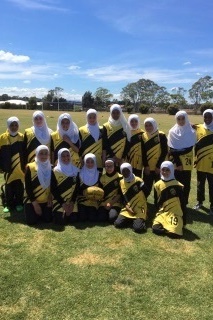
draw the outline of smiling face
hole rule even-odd
[[[146,132],[151,133],[153,132],[154,128],[151,122],[150,123],[149,121],[145,122],[145,126],[144,124]]]
[[[112,162],[107,162],[106,164],[105,162],[105,167],[106,173],[110,174],[114,172],[114,163]]]
[[[35,126],[40,127],[42,127],[44,123],[44,120],[42,116],[38,115],[34,118],[34,122]]]
[[[61,154],[61,160],[63,164],[69,164],[71,159],[70,154],[68,151],[63,151]]]
[[[14,121],[9,125],[9,127],[10,131],[15,133],[16,132],[18,131],[19,127],[19,126],[18,122]]]
[[[42,150],[40,150],[38,154],[38,157],[39,161],[44,162],[48,160],[49,156],[49,154],[48,150],[44,149]]]
[[[123,168],[122,173],[122,174],[124,178],[128,178],[129,177],[131,173],[129,169],[127,168]]]
[[[92,169],[94,167],[95,163],[93,159],[92,158],[88,158],[86,161],[86,166],[88,169]]]
[[[132,118],[134,119],[131,119],[130,124],[130,126],[134,129],[136,129],[138,125],[138,120],[136,118]]]
[[[111,114],[112,118],[115,120],[119,120],[120,115],[120,111],[118,109],[114,109]]]
[[[212,114],[210,112],[206,112],[204,115],[204,121],[206,125],[210,125],[212,121],[213,117],[212,119]]]
[[[180,115],[180,116],[177,117],[177,124],[180,126],[184,126],[185,124],[185,117]]]
[[[166,179],[168,179],[171,173],[170,169],[166,167],[163,167],[161,170],[161,175]]]
[[[91,113],[87,116],[87,120],[90,125],[95,125],[97,122],[97,115],[93,113]]]
[[[65,118],[61,120],[61,126],[64,131],[67,131],[69,128],[70,124],[70,120],[66,118]]]

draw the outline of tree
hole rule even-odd
[[[95,99],[101,102],[101,106],[103,107],[108,105],[110,101],[110,99],[114,96],[108,91],[110,90],[100,87],[99,87],[94,94]]]
[[[86,110],[87,110],[94,107],[94,99],[91,92],[90,91],[86,91],[82,97],[82,108]]]
[[[137,81],[138,82],[128,84],[127,86],[123,88],[121,94],[123,98],[128,99],[132,102],[135,107],[135,111],[139,111],[137,110],[140,104],[146,105],[150,108],[154,108],[160,103],[168,101],[168,95],[169,95],[165,88],[166,87],[161,87],[159,86],[154,82],[150,80],[145,79],[141,79]]]
[[[35,110],[37,107],[37,101],[35,95],[34,97],[30,97],[28,102],[27,105],[28,109],[31,110]]]
[[[197,111],[200,105],[201,101],[210,101],[213,97],[213,81],[211,77],[207,75],[208,76],[202,77],[192,85],[191,89],[189,91],[189,96],[190,98],[193,102],[195,111]]]

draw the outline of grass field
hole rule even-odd
[[[182,239],[176,240],[153,235],[150,228],[154,213],[152,195],[148,200],[149,214],[148,229],[146,234],[135,234],[131,229],[117,230],[112,226],[106,224],[92,225],[81,224],[74,226],[56,227],[52,224],[44,224],[34,227],[26,226],[23,214],[3,214],[0,206],[0,320],[16,319],[51,320],[57,319],[88,320],[146,319],[161,320],[185,319],[189,320],[200,319],[213,319],[213,232],[212,228],[213,218],[207,214],[207,210],[195,211],[190,209],[196,201],[196,177],[193,171],[191,194],[188,209],[187,225]],[[32,125],[32,111],[15,111],[1,110],[0,120],[0,132],[4,132],[6,127],[6,119],[10,116],[15,115],[19,117],[21,124],[20,132]],[[167,133],[169,128],[174,124],[174,117],[167,115],[154,115],[160,129]],[[49,127],[55,129],[59,112],[47,111],[46,114]],[[85,121],[85,113],[72,113],[73,120],[79,125],[83,125]],[[102,124],[108,119],[108,113],[100,113],[98,122]],[[202,116],[190,116],[191,123],[202,123]],[[149,115],[141,115],[142,121]],[[205,205],[209,208],[207,195]]]

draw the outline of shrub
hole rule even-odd
[[[167,113],[170,115],[175,115],[179,110],[179,109],[178,105],[174,104],[171,104],[167,109]]]
[[[139,111],[141,114],[145,114],[149,113],[149,106],[143,104],[139,106]]]
[[[204,111],[208,109],[213,109],[213,103],[211,102],[205,102],[207,103],[203,103],[200,107],[200,111],[202,115]]]

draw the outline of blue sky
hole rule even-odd
[[[106,88],[118,98],[121,91],[127,84],[143,78],[152,80],[158,84],[166,87],[169,92],[176,87],[183,87],[187,90],[201,77],[208,75],[213,76],[213,1],[207,0],[80,0],[73,1],[67,0],[1,0],[0,5],[1,14],[0,23],[0,94],[6,93],[11,95],[44,97],[48,90],[60,87],[64,89],[63,96],[68,99],[79,99],[87,91],[95,92],[98,87]]]

